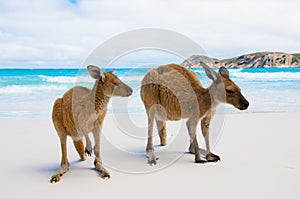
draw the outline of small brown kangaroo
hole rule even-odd
[[[86,154],[91,155],[92,153],[92,146],[88,134],[92,131],[95,143],[94,150],[95,158],[94,163],[96,170],[100,172],[100,177],[106,179],[110,178],[110,174],[102,165],[102,161],[100,157],[100,139],[103,122],[107,111],[107,106],[111,97],[116,96],[127,97],[131,95],[133,90],[121,81],[118,77],[114,75],[114,71],[110,71],[105,73],[99,68],[97,66],[89,65],[87,69],[91,77],[96,80],[92,90],[84,87],[78,86],[72,88],[65,93],[62,98],[58,98],[55,102],[53,108],[52,117],[53,123],[60,140],[62,156],[61,163],[61,169],[54,173],[50,180],[51,183],[60,181],[62,175],[68,171],[69,167],[69,163],[67,157],[67,148],[66,146],[67,136],[70,136],[73,140],[74,145],[82,160],[86,160]],[[84,148],[83,137],[85,137],[86,143],[86,148]]]
[[[148,163],[152,165],[157,163],[157,159],[154,153],[152,138],[153,136],[153,124],[155,119],[159,134],[161,145],[166,145],[166,121],[171,120],[175,121],[184,118],[188,119],[186,123],[190,138],[190,144],[189,151],[195,154],[195,163],[216,162],[221,158],[210,151],[209,138],[209,132],[210,122],[214,114],[216,108],[219,103],[225,103],[230,104],[241,110],[247,109],[249,103],[241,93],[241,89],[230,79],[229,72],[225,67],[221,67],[218,73],[202,62],[201,62],[206,74],[213,82],[208,88],[203,88],[195,72],[188,70],[181,66],[174,64],[165,65],[149,70],[143,79],[140,94],[146,110],[148,119],[148,140],[146,150],[148,159]],[[200,120],[202,133],[205,140],[206,148],[206,161],[200,157],[200,152],[196,136],[196,127]]]

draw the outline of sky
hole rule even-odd
[[[184,35],[199,44],[209,56],[221,59],[233,57],[247,53],[261,51],[276,51],[292,53],[300,52],[300,27],[298,23],[300,16],[300,0],[253,0],[249,1],[239,0],[120,0],[11,0],[0,0],[0,68],[6,68],[10,67],[19,68],[28,67],[32,68],[45,67],[80,67],[91,52],[101,44],[117,35],[130,31],[143,28],[155,28],[171,30]],[[162,58],[158,56],[155,62],[163,62]],[[172,55],[167,59],[172,61]],[[130,60],[134,62],[133,55]],[[147,56],[144,56],[147,64]],[[155,56],[151,56],[152,62]]]

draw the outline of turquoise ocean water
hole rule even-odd
[[[88,75],[86,69],[0,69],[0,118],[49,118],[54,100],[62,95],[67,89],[77,85],[83,85],[91,88],[94,82]],[[250,102],[250,106],[248,110],[243,112],[236,110],[230,106],[226,106],[226,112],[230,113],[269,112],[300,112],[300,68],[274,68],[272,69],[230,69],[230,77],[241,87],[243,93]],[[144,108],[139,96],[139,88],[141,80],[145,74],[150,69],[144,68],[126,68],[122,69],[116,69],[116,75],[134,89],[134,93],[128,100],[128,114],[139,115],[145,114]],[[208,86],[211,82],[205,77],[203,69],[189,69],[196,72],[204,86]],[[109,115],[113,109],[111,103],[109,109]]]

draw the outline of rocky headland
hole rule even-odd
[[[201,55],[193,55],[184,61],[181,65],[187,68],[193,68],[202,67],[200,61],[205,63],[212,67],[218,68],[222,66],[229,68],[275,68],[300,67],[300,54],[291,54],[280,52],[257,52],[255,53],[247,54],[227,59],[223,59],[221,60]]]

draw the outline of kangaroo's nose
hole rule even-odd
[[[130,86],[127,92],[127,95],[125,96],[131,96],[133,92],[133,90]]]
[[[243,100],[242,105],[244,109],[244,110],[248,108],[249,104],[249,102],[248,101],[244,101]]]

